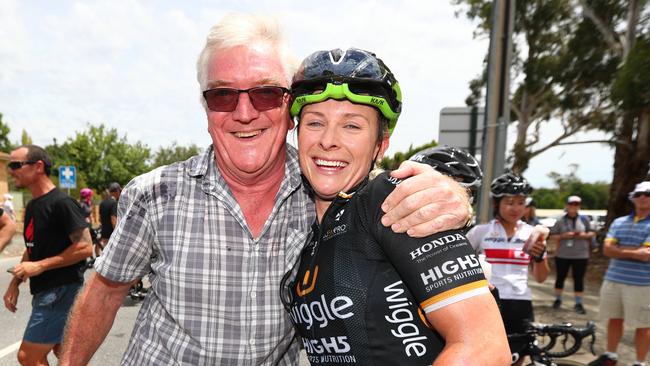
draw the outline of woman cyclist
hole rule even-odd
[[[370,182],[367,177],[375,162],[382,157],[401,110],[401,95],[399,85],[388,68],[372,53],[358,49],[318,51],[303,61],[292,83],[293,99],[291,113],[298,121],[298,141],[300,165],[306,182],[314,197],[317,219],[298,263],[284,278],[282,290],[283,300],[311,362],[320,365],[360,364],[369,365],[420,365],[428,363],[447,364],[508,364],[510,359],[503,327],[475,253],[460,230],[447,231],[419,239],[394,233],[380,224],[381,202],[400,182],[383,173]]]
[[[482,178],[482,173],[479,162],[469,153],[461,149],[444,145],[425,149],[418,152],[411,156],[409,160],[427,164],[430,165],[439,172],[449,176],[456,180],[459,184],[467,189],[471,200],[475,197],[481,184]]]
[[[526,320],[533,320],[532,294],[527,282],[529,268],[532,268],[532,273],[535,280],[541,283],[548,277],[549,269],[545,254],[545,242],[541,237],[528,252],[524,252],[524,245],[533,232],[533,226],[529,225],[522,221],[525,209],[526,197],[532,192],[532,188],[524,178],[516,174],[506,173],[496,178],[491,185],[491,194],[493,205],[494,219],[487,224],[477,225],[468,232],[467,236],[472,245],[478,252],[485,253],[487,260],[492,266],[491,282],[499,290],[501,312],[506,330],[508,334],[520,333],[524,332]],[[522,343],[514,342],[518,344],[509,344],[513,353],[526,345]]]

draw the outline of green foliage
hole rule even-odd
[[[59,145],[54,139],[54,144],[46,147],[47,152],[51,154],[56,169],[59,165],[75,165],[77,169],[79,182],[97,190],[102,190],[114,181],[124,184],[135,176],[148,171],[147,161],[150,157],[150,149],[139,141],[134,144],[128,143],[126,136],[120,137],[115,129],[108,129],[102,124],[97,126],[88,125],[87,131],[78,132],[74,138],[68,138],[65,143]],[[54,170],[54,175],[58,175],[58,170]]]
[[[10,141],[8,136],[10,132],[10,130],[9,126],[5,124],[2,120],[2,113],[0,113],[0,151],[7,152],[11,152],[9,151],[13,150],[13,145]]]
[[[584,183],[575,175],[579,166],[572,164],[570,173],[563,175],[553,171],[547,175],[553,180],[556,187],[555,189],[542,188],[534,190],[532,196],[536,202],[538,208],[551,209],[560,209],[564,208],[567,197],[571,195],[579,195],[582,199],[582,203],[581,207],[584,209],[603,209],[607,207],[609,196],[609,184],[604,182]]]
[[[26,130],[23,129],[21,136],[21,145],[32,145],[33,143],[32,139],[29,135]]]
[[[650,108],[650,40],[641,38],[636,42],[635,47],[631,50],[625,63],[619,70],[615,81],[613,85],[612,98],[621,103],[623,108],[630,110],[640,108]]]
[[[397,169],[402,162],[409,159],[413,155],[419,151],[428,148],[437,146],[439,144],[435,141],[431,142],[414,148],[410,145],[408,151],[404,153],[402,152],[397,152],[391,157],[384,157],[379,164],[379,168],[386,170],[393,170]]]
[[[174,141],[171,146],[167,147],[161,147],[155,152],[151,166],[152,169],[157,167],[170,164],[176,162],[185,160],[191,157],[200,153],[201,149],[197,145],[193,144],[189,146],[178,146]]]

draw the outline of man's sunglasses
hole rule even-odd
[[[37,163],[37,161],[12,161],[7,164],[8,168],[12,170],[17,170],[21,168],[22,166],[27,165],[31,165]]]
[[[650,192],[635,192],[633,195],[634,198],[637,198],[642,196],[649,197],[650,197]]]
[[[290,91],[286,88],[277,86],[261,86],[247,89],[221,88],[216,88],[203,91],[203,96],[210,110],[216,112],[231,112],[236,109],[238,102],[240,93],[247,93],[254,108],[258,111],[264,111],[279,107],[282,105],[284,95]]]

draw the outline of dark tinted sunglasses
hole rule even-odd
[[[38,161],[12,161],[7,164],[9,169],[14,170],[20,169],[22,166],[27,165],[31,165],[36,163]]]
[[[633,195],[634,198],[637,198],[642,196],[649,197],[650,197],[650,192],[635,192]]]
[[[390,104],[393,109],[397,107],[390,102],[394,99],[395,92],[393,90],[386,88],[384,84],[373,80],[357,80],[343,77],[341,78],[334,77],[332,78],[322,78],[314,80],[305,81],[301,81],[293,84],[291,92],[293,97],[296,98],[303,95],[317,94],[323,92],[326,88],[328,83],[339,84],[347,84],[350,91],[357,95],[364,95],[380,97],[385,99]]]
[[[216,112],[231,112],[236,109],[238,102],[240,93],[247,93],[254,108],[259,111],[264,111],[279,107],[282,105],[284,94],[290,92],[287,88],[276,86],[261,86],[247,89],[221,88],[208,89],[202,93],[209,109]]]

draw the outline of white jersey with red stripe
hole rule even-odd
[[[522,250],[525,242],[532,233],[533,227],[520,220],[517,222],[514,235],[509,239],[504,228],[497,219],[493,219],[489,223],[475,226],[466,235],[474,249],[479,253],[485,254],[487,262],[491,264],[492,270],[491,283],[498,288],[500,297],[504,299],[525,300],[532,300],[531,290],[528,286],[528,270],[531,257]]]

